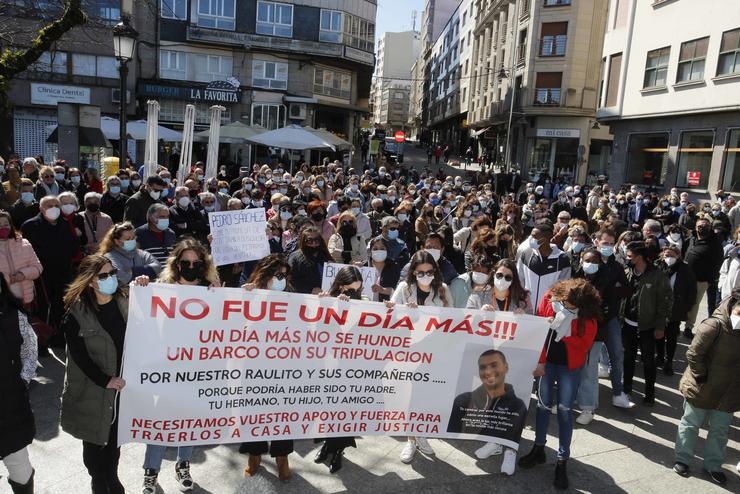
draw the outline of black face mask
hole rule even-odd
[[[304,254],[305,255],[309,257],[313,257],[318,253],[318,249],[317,247],[309,246],[304,246],[302,250]]]
[[[358,300],[361,299],[361,291],[358,289],[346,289],[348,290],[344,290],[343,294],[346,295],[352,299]]]
[[[193,189],[189,190],[189,197],[192,199],[196,198],[198,194],[198,191],[196,190],[191,190]]]
[[[340,234],[346,236],[354,236],[357,232],[357,228],[351,225],[342,225],[339,230]]]
[[[205,275],[205,266],[200,262],[195,264],[195,266],[180,266],[180,274],[182,278],[189,282],[203,279]]]
[[[319,222],[324,220],[324,214],[322,213],[315,213],[311,215],[312,220]]]
[[[91,203],[86,206],[86,208],[87,210],[93,213],[99,211],[100,207],[101,206],[97,203]]]

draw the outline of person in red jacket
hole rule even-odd
[[[558,432],[560,444],[553,485],[559,489],[568,489],[566,464],[569,457],[573,426],[572,405],[576,398],[580,381],[580,374],[597,332],[597,323],[600,316],[601,298],[596,288],[584,279],[568,279],[556,283],[546,292],[537,309],[537,316],[550,318],[550,329],[537,368],[532,375],[538,378],[538,404],[536,414],[535,443],[530,453],[520,459],[518,465],[523,468],[529,468],[546,462],[544,449],[552,406],[557,403]]]

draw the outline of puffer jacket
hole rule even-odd
[[[33,248],[27,239],[19,238],[0,241],[0,269],[14,296],[19,299],[25,304],[32,302],[34,299],[34,281],[41,275],[43,268]],[[22,272],[26,279],[17,283],[10,284],[10,275],[16,272]]]
[[[154,280],[163,268],[153,255],[148,252],[138,248],[130,252],[117,248],[105,254],[105,257],[109,258],[113,266],[118,270],[117,277],[120,285],[125,286],[135,278],[140,275],[147,275]]]
[[[732,296],[724,300],[711,316],[695,327],[695,333],[686,355],[688,364],[680,383],[679,390],[691,405],[698,408],[712,410],[719,410],[730,413],[740,411],[740,338],[740,330],[733,330],[730,318],[732,308],[740,299],[740,292],[734,291]]]

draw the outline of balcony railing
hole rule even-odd
[[[556,36],[547,36],[541,39],[539,45],[540,45],[539,56],[544,57],[556,57],[565,56],[566,52],[567,36],[563,35]]]
[[[528,0],[523,0],[521,1],[520,12],[520,20],[526,19],[530,14],[530,1]]]
[[[535,95],[534,106],[559,106],[561,99],[561,88],[537,88],[535,91]]]
[[[524,44],[520,44],[517,48],[517,67],[521,67],[525,65],[526,61],[527,43],[522,43]]]

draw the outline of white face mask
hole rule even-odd
[[[178,205],[182,208],[184,209],[188,207],[190,203],[190,201],[189,197],[180,197],[182,198],[178,199]]]
[[[408,215],[404,213],[399,213],[397,216],[399,220],[399,221],[404,222],[408,219]]]
[[[280,291],[284,291],[286,287],[287,283],[287,281],[285,278],[281,279],[276,278],[278,277],[273,277],[270,284],[270,288],[271,290]]]
[[[495,288],[499,291],[504,291],[508,290],[512,283],[512,281],[509,281],[504,278],[495,278],[494,280],[494,284]]]
[[[441,256],[441,250],[437,249],[425,249],[434,259],[437,263],[438,262]]]
[[[731,314],[730,317],[731,322],[733,330],[740,330],[740,315]]]
[[[673,266],[678,260],[677,258],[673,257],[666,257],[665,256],[664,261],[667,266]]]
[[[61,212],[59,207],[51,207],[44,212],[44,214],[50,221],[54,221],[59,218]]]
[[[64,204],[66,205],[62,205],[61,209],[62,211],[65,215],[69,215],[75,212],[77,208],[74,204]]]
[[[473,283],[477,285],[481,285],[486,283],[489,277],[487,274],[478,272],[472,272],[471,275]]]
[[[154,200],[159,200],[161,193],[160,191],[149,191],[149,193],[150,197]]]
[[[372,251],[371,252],[371,256],[374,262],[382,262],[386,260],[387,256],[387,251],[385,250],[374,250]]]
[[[419,276],[416,278],[419,285],[426,287],[430,286],[434,278],[434,276],[425,275],[423,276]]]

